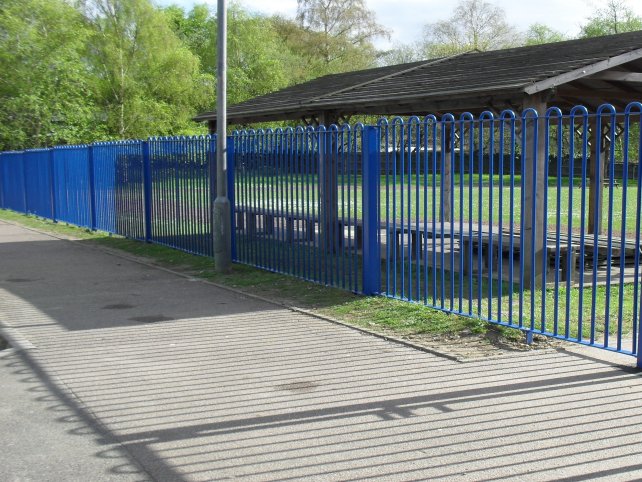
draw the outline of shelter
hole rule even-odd
[[[594,110],[599,104],[610,103],[620,110],[632,101],[642,99],[642,30],[615,35],[485,52],[469,52],[448,57],[326,76],[245,101],[228,107],[228,123],[233,124],[249,124],[266,121],[295,120],[311,125],[340,123],[355,114],[386,115],[458,114],[465,112],[476,114],[486,111],[497,113],[508,108],[518,112],[531,107],[542,115],[550,105],[566,111],[579,104]],[[529,145],[537,140],[538,159],[522,174],[531,179],[536,171],[535,189],[527,188],[524,200],[526,209],[537,213],[532,226],[530,221],[523,227],[526,232],[544,229],[544,194],[545,136],[536,137],[533,121],[526,134]],[[600,153],[592,153],[589,168],[590,185],[588,233],[599,232],[601,216],[604,173],[597,172],[596,165],[605,166],[611,140],[601,133],[601,142],[592,144],[601,146]],[[524,246],[524,250],[535,263],[527,268],[537,270],[545,247],[541,239],[533,246]],[[216,130],[216,112],[206,112],[195,117],[195,121],[207,121],[211,132]],[[331,196],[323,202],[331,214],[335,209],[335,198]],[[597,134],[593,120],[590,131],[593,141]],[[336,180],[327,175],[327,183],[336,186]],[[326,192],[335,192],[337,187],[326,187]]]
[[[595,107],[607,101],[620,108],[632,100],[642,98],[642,31],[486,52],[470,52],[454,56],[338,74],[329,75],[242,102],[228,107],[228,123],[233,124],[248,124],[265,121],[290,120],[327,124],[355,114],[406,115],[493,111],[508,109],[521,110],[525,107],[535,107],[539,110],[551,105],[566,109],[578,104]],[[205,112],[195,117],[195,121],[208,121],[213,133],[216,119],[216,112]]]

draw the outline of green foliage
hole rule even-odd
[[[605,8],[596,10],[593,16],[589,17],[588,22],[582,27],[580,37],[595,37],[627,32],[631,31],[642,30],[642,17],[636,16],[628,6],[625,0],[609,0]]]
[[[422,60],[424,59],[423,52],[423,47],[421,43],[416,43],[414,44],[397,44],[393,46],[393,48],[383,52],[379,57],[379,64],[383,66],[388,65],[394,65]]]
[[[283,88],[292,83],[289,70],[291,55],[269,18],[256,15],[250,15],[239,8],[233,8],[229,11],[228,24],[228,84],[229,90],[228,97],[231,103],[236,103]]]
[[[480,0],[460,0],[455,9],[450,19],[426,25],[424,29],[424,40],[422,48],[425,59],[452,55],[470,51],[485,51],[505,48],[516,46],[521,42],[516,29],[507,23],[504,10],[490,3]]]
[[[568,39],[565,35],[541,23],[535,23],[530,26],[526,33],[525,41],[525,45],[529,46],[563,41]]]
[[[95,134],[102,135],[101,129],[95,130],[95,110],[90,68],[84,61],[86,46],[90,33],[78,12],[62,0],[4,0],[0,13],[0,150],[83,142],[88,140]]]
[[[250,14],[237,5],[232,5],[228,11],[228,103],[233,104],[280,89],[290,84],[292,56],[271,19],[264,16]],[[166,7],[164,11],[174,32],[200,60],[202,70],[215,79],[216,74],[216,56],[217,18],[207,5],[198,5],[188,12],[177,6]]]
[[[142,137],[153,135],[204,133],[205,127],[190,120],[195,114],[214,108],[216,68],[216,14],[208,4],[197,5],[188,10],[179,6],[155,7],[151,0],[4,0],[0,9],[0,150],[94,141],[98,139]],[[363,0],[299,0],[296,19],[252,13],[235,3],[228,9],[228,102],[234,104],[324,75],[384,65],[404,63],[473,50],[488,50],[524,44],[529,45],[565,40],[564,35],[542,24],[534,24],[522,35],[506,22],[504,10],[482,0],[460,0],[450,19],[426,25],[424,41],[406,45],[398,44],[384,52],[378,51],[372,41],[389,34]],[[603,35],[642,28],[642,18],[635,16],[623,0],[610,0],[604,9],[597,10],[582,29],[582,36]]]
[[[281,22],[280,29],[282,36],[288,40],[288,45],[294,54],[307,60],[307,68],[312,77],[366,68],[376,65],[377,52],[372,42],[379,37],[388,37],[388,31],[376,21],[375,14],[365,6],[364,0],[297,0],[297,19],[298,25],[292,22]]]
[[[212,78],[200,72],[199,59],[186,48],[169,27],[165,16],[153,8],[149,0],[91,0],[85,6],[84,13],[93,30],[90,61],[96,74],[97,101],[104,114],[108,135],[112,137],[130,138],[189,131],[195,127],[190,120],[195,112],[206,105],[206,98],[212,95]]]

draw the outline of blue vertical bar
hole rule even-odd
[[[95,177],[94,154],[94,150],[93,145],[87,146],[88,152],[88,176],[89,192],[90,214],[90,230],[95,231],[97,226],[96,219],[96,189]]]
[[[642,369],[642,317],[639,317],[638,337],[637,346],[637,368]]]
[[[231,225],[231,256],[233,261],[237,261],[236,230],[235,196],[235,136],[228,136],[227,143],[227,192],[230,205]]]
[[[6,208],[5,201],[4,186],[5,180],[4,175],[5,177],[3,154],[4,153],[0,152],[0,206],[1,210]]]
[[[23,151],[20,157],[22,162],[23,182],[23,187],[24,209],[23,211],[25,214],[29,213],[29,206],[28,185],[27,164],[26,151]]]
[[[378,229],[378,186],[380,165],[379,158],[379,130],[375,127],[369,126],[364,129],[362,153],[363,185],[362,195],[363,217],[363,293],[367,295],[379,293],[381,288],[380,278],[381,274],[380,263],[380,256],[377,233]]]
[[[149,150],[149,141],[142,141],[143,165],[143,185],[144,207],[144,218],[145,240],[146,242],[151,243],[152,237],[152,187],[151,170]]]
[[[50,194],[51,216],[51,220],[56,223],[56,218],[57,216],[56,211],[55,194],[54,155],[54,149],[50,147],[49,152],[48,164],[50,187]]]

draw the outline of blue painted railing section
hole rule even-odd
[[[145,240],[143,182],[143,141],[123,141],[95,144],[92,149],[92,156],[95,185],[95,197],[97,217],[97,227],[101,229],[134,239]],[[100,227],[103,222],[105,227]]]
[[[359,293],[379,294],[523,330],[527,335],[540,334],[635,356],[642,367],[642,310],[640,276],[642,193],[642,172],[640,168],[642,104],[633,103],[620,113],[607,104],[591,114],[582,106],[565,113],[553,107],[540,116],[534,111],[472,114],[383,119],[373,126],[340,126],[235,131],[228,141],[228,194],[232,203],[233,251],[234,261]],[[212,256],[211,206],[215,197],[215,137],[158,138],[0,153],[0,207],[161,244],[200,255]]]
[[[55,210],[53,219],[88,228],[92,228],[91,192],[89,178],[89,149],[87,145],[77,145],[73,146],[60,146],[53,149],[51,154],[52,162],[51,167],[54,199],[53,206]]]
[[[51,151],[48,149],[35,149],[24,152],[24,171],[25,189],[28,194],[26,197],[26,213],[33,214],[46,218],[53,218],[51,191],[52,182],[51,177],[50,161]]]
[[[272,271],[283,273],[357,292],[361,291],[362,262],[360,253],[362,248],[361,175],[361,157],[364,126],[312,128],[253,130],[238,132],[233,136],[235,155],[235,199],[236,251],[238,261]]]
[[[24,152],[20,151],[18,152],[6,152],[0,153],[0,199],[2,202],[2,207],[8,209],[24,213],[27,211],[26,200],[26,194],[24,174]]]
[[[151,241],[193,253],[208,256],[213,256],[210,202],[210,167],[215,157],[215,143],[210,136],[193,137],[151,138],[148,143],[151,192]]]
[[[387,296],[417,302],[443,311],[474,317],[540,334],[634,355],[639,353],[640,300],[640,217],[642,204],[640,160],[640,104],[631,104],[624,113],[618,113],[610,106],[602,106],[595,115],[579,107],[566,116],[554,107],[538,118],[534,111],[525,111],[521,117],[511,113],[452,116],[384,120],[380,122],[382,153],[381,223],[385,242],[381,242],[383,279],[381,292]]]

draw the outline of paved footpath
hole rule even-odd
[[[251,480],[412,480],[425,479],[477,480],[502,479],[527,480],[642,479],[642,376],[631,368],[633,360],[600,360],[594,351],[554,351],[509,355],[494,360],[460,363],[425,353],[120,257],[80,241],[60,240],[0,221],[0,325],[15,347],[0,356],[0,480],[214,480],[236,478]]]

